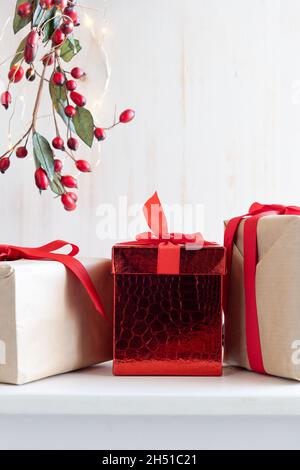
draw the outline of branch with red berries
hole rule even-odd
[[[10,168],[12,156],[22,159],[28,155],[28,144],[31,136],[35,166],[35,184],[41,192],[50,188],[55,195],[60,197],[64,207],[68,211],[76,210],[77,200],[77,194],[72,191],[78,187],[77,181],[75,177],[63,174],[63,162],[55,156],[53,148],[58,151],[64,152],[66,156],[72,160],[76,168],[81,172],[86,173],[92,170],[91,164],[87,160],[77,159],[75,155],[79,148],[79,139],[91,148],[95,139],[100,142],[106,139],[106,132],[122,123],[128,123],[134,119],[136,113],[130,109],[125,110],[120,116],[118,120],[108,127],[100,127],[96,125],[92,113],[86,108],[86,98],[77,91],[78,83],[85,78],[86,74],[81,68],[75,67],[70,70],[65,68],[82,49],[80,42],[76,39],[74,34],[75,28],[80,26],[80,20],[77,8],[79,6],[75,0],[33,0],[29,1],[17,0],[13,26],[15,35],[25,27],[29,26],[30,31],[21,42],[11,62],[8,77],[8,85],[7,90],[1,94],[1,103],[7,110],[12,102],[12,91],[13,85],[21,81],[25,76],[30,83],[38,79],[39,83],[30,126],[22,137],[0,157],[0,172],[4,173]],[[38,133],[37,122],[41,99],[45,83],[49,86],[55,133],[51,146],[47,138]],[[64,140],[59,131],[58,118],[62,120],[66,127],[66,139]],[[46,48],[39,58],[40,50]]]

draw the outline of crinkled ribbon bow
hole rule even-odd
[[[136,236],[136,241],[130,242],[126,242],[125,245],[157,245],[158,247],[157,274],[180,274],[180,249],[183,244],[188,249],[201,249],[205,246],[215,245],[214,243],[205,241],[201,233],[188,234],[176,233],[169,233],[167,220],[161,203],[156,191],[153,196],[145,203],[143,210],[150,232],[141,233]]]
[[[59,262],[61,263],[75,275],[87,292],[96,309],[102,316],[106,318],[103,304],[97,291],[85,267],[74,257],[79,253],[79,248],[75,245],[61,240],[57,240],[37,248],[29,248],[10,245],[0,245],[0,261],[14,261],[22,259],[33,260],[49,260]],[[69,254],[54,253],[55,251],[69,245],[71,246],[71,250]]]

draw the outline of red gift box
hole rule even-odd
[[[194,376],[218,376],[222,374],[222,312],[221,303],[222,277],[225,273],[225,249],[217,244],[205,242],[200,234],[188,235],[167,234],[167,226],[157,194],[145,204],[145,214],[150,227],[154,233],[138,235],[138,241],[115,245],[113,249],[113,269],[115,285],[114,306],[114,375],[171,375]],[[148,210],[154,203],[160,208],[159,229],[147,214]],[[161,227],[165,228],[163,237]]]

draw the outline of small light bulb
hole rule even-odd
[[[93,25],[93,19],[89,16],[86,14],[85,15],[84,22],[86,27],[90,29],[92,29]]]
[[[9,142],[8,150],[11,151],[13,150],[12,136],[10,132],[8,135],[8,144]]]

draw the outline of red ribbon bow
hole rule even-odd
[[[247,214],[233,218],[227,225],[225,232],[224,244],[227,250],[227,275],[225,279],[224,298],[224,312],[227,313],[228,308],[229,286],[229,275],[231,270],[233,247],[236,234],[241,221],[245,218],[244,231],[244,278],[246,325],[246,332],[247,350],[250,368],[259,373],[266,374],[264,366],[260,340],[260,336],[256,300],[256,280],[257,252],[257,226],[260,219],[265,216],[276,215],[300,215],[300,207],[296,206],[287,206],[274,204],[270,205],[265,204],[253,203]]]
[[[136,241],[130,242],[126,242],[125,245],[158,245],[157,274],[179,274],[180,270],[180,249],[182,245],[191,250],[202,249],[204,246],[213,245],[213,243],[205,241],[201,233],[188,234],[178,233],[169,233],[167,220],[161,202],[156,191],[153,196],[146,202],[143,209],[146,220],[151,232],[147,232],[141,233],[136,236]]]
[[[74,274],[86,290],[97,311],[104,317],[107,318],[104,309],[102,302],[96,289],[85,267],[74,257],[79,253],[79,248],[75,245],[61,240],[57,240],[37,248],[28,248],[9,245],[0,245],[0,261],[14,261],[22,259],[33,260],[49,260],[59,262],[61,263]],[[54,253],[54,252],[68,245],[72,248],[69,254]]]

